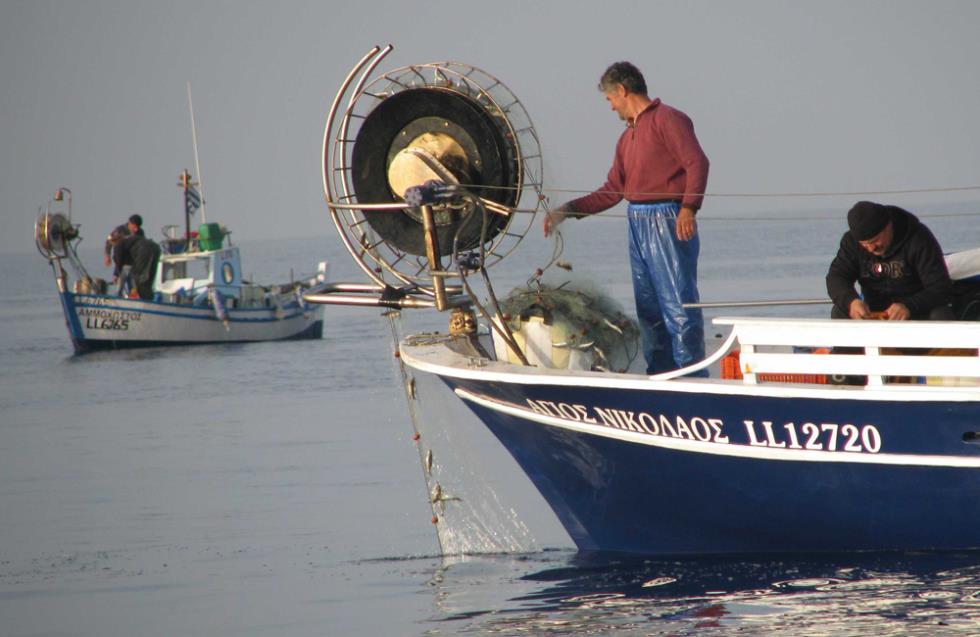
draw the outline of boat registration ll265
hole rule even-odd
[[[139,312],[81,307],[77,313],[79,317],[85,317],[85,327],[89,329],[117,330],[128,331],[131,321],[140,321],[143,315]]]

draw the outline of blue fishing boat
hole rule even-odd
[[[596,326],[624,335],[624,325],[612,314],[570,324],[551,312],[547,296],[519,312],[506,311],[494,296],[486,270],[508,253],[506,241],[523,236],[542,199],[541,152],[527,113],[500,80],[458,62],[411,65],[370,78],[390,47],[373,49],[352,70],[327,116],[323,169],[325,198],[342,239],[371,282],[360,284],[325,284],[305,295],[310,302],[377,306],[392,311],[420,308],[451,311],[448,334],[424,333],[402,339],[399,350],[410,401],[415,400],[412,374],[432,374],[442,379],[514,457],[580,549],[666,555],[980,548],[980,336],[980,322],[855,321],[730,317],[713,320],[725,337],[711,356],[690,367],[652,376],[629,371],[594,334]],[[977,251],[948,257],[955,279],[978,276]],[[434,523],[446,512],[445,488],[431,484]],[[430,476],[431,452],[424,452],[426,475]],[[483,295],[472,288],[482,278]]]
[[[980,486],[980,323],[926,324],[787,319],[718,318],[714,324],[731,328],[729,339],[715,354],[696,366],[656,376],[526,367],[477,355],[466,337],[416,337],[402,342],[402,360],[411,368],[441,377],[506,447],[542,494],[579,548],[663,554],[972,548],[980,546],[980,512],[975,505]],[[739,346],[741,379],[688,377],[689,373],[721,360]],[[818,380],[832,375],[867,376],[867,386],[828,385]],[[861,343],[862,355],[814,354],[818,347]],[[912,356],[895,351],[911,347],[940,354]]]

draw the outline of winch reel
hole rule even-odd
[[[373,47],[351,70],[334,99],[327,118],[323,144],[323,190],[328,208],[346,248],[373,283],[367,285],[343,284],[343,292],[371,293],[395,289],[403,291],[398,303],[381,302],[376,304],[445,309],[462,289],[456,282],[461,267],[471,270],[491,267],[513,251],[529,230],[542,200],[543,164],[539,140],[524,105],[500,80],[473,66],[456,62],[438,62],[405,66],[375,75],[376,68],[394,47]],[[346,300],[313,293],[307,299],[316,302],[342,303]],[[352,304],[368,304],[363,300],[349,299]]]
[[[69,257],[69,243],[79,235],[77,229],[64,214],[47,211],[39,215],[35,223],[35,242],[39,252],[49,260]]]
[[[39,253],[47,259],[54,272],[59,291],[64,292],[69,290],[69,273],[64,264],[66,260],[75,277],[75,283],[78,289],[87,290],[95,289],[95,282],[89,275],[77,254],[76,246],[81,240],[79,226],[72,223],[71,214],[71,190],[63,187],[57,190],[53,199],[48,202],[46,209],[40,210],[35,221],[34,232],[35,244]],[[61,204],[66,212],[52,211],[52,204]]]
[[[40,211],[35,222],[35,244],[40,254],[50,261],[70,257],[71,242],[79,238],[78,227],[71,223],[71,191],[66,188],[58,188],[52,201],[60,203],[67,201],[67,213],[51,212],[51,201],[48,205],[46,210]]]

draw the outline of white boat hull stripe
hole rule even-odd
[[[840,463],[967,468],[980,468],[980,457],[878,453],[836,452],[749,446],[740,444],[729,444],[663,437],[593,425],[540,413],[519,405],[480,394],[461,388],[456,388],[455,393],[462,399],[503,414],[546,425],[583,433],[621,440],[626,442],[688,452],[741,458],[782,461]]]

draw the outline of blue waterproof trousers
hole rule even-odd
[[[630,259],[636,308],[648,374],[665,372],[692,364],[704,359],[704,338],[703,317],[700,309],[685,310],[681,304],[698,302],[697,277],[697,263],[700,247],[698,234],[688,241],[678,241],[676,234],[677,215],[680,205],[675,202],[648,204],[630,204],[628,210]],[[707,376],[707,369],[693,375]]]

